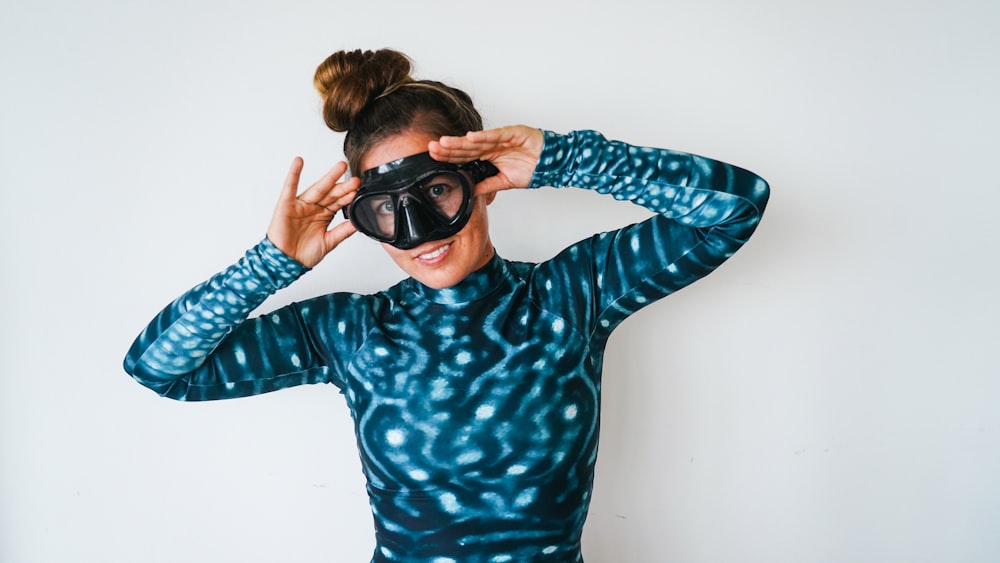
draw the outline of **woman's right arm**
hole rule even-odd
[[[358,181],[336,182],[347,168],[341,162],[301,195],[296,192],[303,161],[296,158],[287,178],[265,239],[235,264],[184,294],[159,313],[133,343],[125,359],[125,370],[138,381],[161,395],[181,400],[217,399],[256,394],[292,385],[323,381],[328,375],[307,331],[302,309],[297,306],[286,307],[263,317],[247,320],[250,313],[275,291],[290,284],[355,231],[348,222],[329,227],[337,211],[353,199]]]

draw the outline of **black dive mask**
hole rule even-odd
[[[472,214],[475,184],[499,172],[489,161],[474,161],[460,165],[434,160],[425,152],[387,163],[363,172],[356,197],[344,211],[345,215],[358,230],[369,237],[402,249],[409,249],[428,241],[444,239],[457,233],[463,228]]]

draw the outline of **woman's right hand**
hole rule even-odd
[[[353,200],[360,183],[359,179],[353,178],[343,182],[338,181],[347,170],[347,163],[340,162],[333,166],[328,172],[300,195],[297,189],[304,161],[297,156],[293,161],[280,194],[267,234],[269,240],[283,252],[308,268],[314,267],[331,251],[357,231],[350,222],[344,221],[330,227],[337,212],[349,204]]]

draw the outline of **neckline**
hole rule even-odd
[[[481,299],[491,293],[511,276],[506,262],[495,251],[493,256],[484,266],[470,274],[457,284],[448,288],[435,289],[425,285],[412,278],[408,279],[411,290],[422,298],[436,303],[450,305],[468,303]]]

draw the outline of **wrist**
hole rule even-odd
[[[251,261],[254,270],[261,277],[269,281],[276,290],[285,287],[293,282],[310,269],[280,248],[271,240],[270,236],[266,236],[254,249],[247,253],[249,258],[253,254],[257,259]]]

